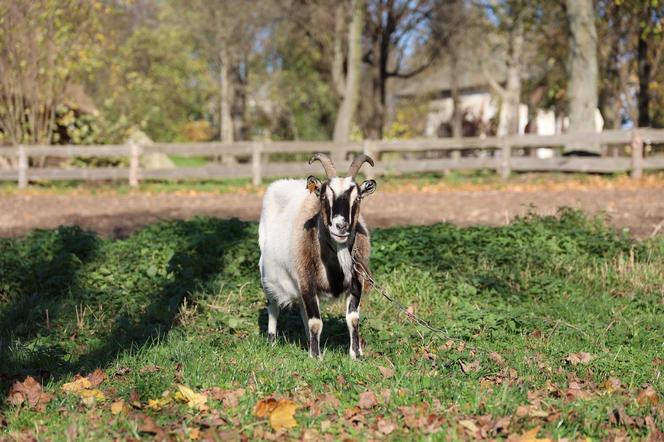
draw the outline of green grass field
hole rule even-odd
[[[485,438],[601,438],[623,435],[634,438],[657,437],[664,428],[664,236],[638,243],[576,212],[562,211],[558,217],[521,219],[508,226],[460,228],[445,224],[374,231],[372,265],[376,279],[417,314],[464,342],[449,341],[407,321],[375,290],[363,298],[362,319],[365,359],[353,362],[347,355],[348,337],[341,303],[324,306],[324,361],[311,360],[304,349],[299,314],[283,313],[278,326],[283,333],[273,348],[265,340],[266,314],[259,281],[256,224],[206,218],[155,224],[123,240],[107,240],[74,227],[37,231],[22,239],[0,239],[0,439],[32,436],[40,440],[103,440],[162,437],[215,440],[292,438],[319,439],[470,440]],[[273,430],[272,414],[261,412],[271,396],[295,402],[294,428]],[[63,385],[100,367],[105,375],[82,391],[64,392]],[[28,376],[43,384],[44,393],[34,386],[22,397],[16,384]],[[188,386],[197,396],[188,402],[178,392],[178,385]],[[196,399],[206,400],[204,407],[192,407]]]

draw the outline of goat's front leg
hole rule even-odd
[[[350,337],[350,343],[349,354],[352,359],[355,359],[363,354],[361,346],[359,328],[359,321],[360,319],[359,310],[362,288],[361,284],[357,275],[354,275],[352,280],[350,293],[347,299],[346,316],[346,320]]]
[[[320,336],[322,332],[323,326],[320,313],[318,297],[314,293],[308,292],[310,293],[303,293],[302,299],[308,320],[307,320],[309,344],[309,355],[314,358],[321,358],[320,343]]]

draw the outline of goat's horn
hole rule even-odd
[[[323,167],[328,178],[336,177],[337,172],[331,160],[327,155],[320,153],[316,153],[309,161],[310,166],[316,160],[320,161]]]
[[[353,161],[350,166],[348,172],[348,176],[355,178],[364,162],[369,163],[373,168],[374,164],[373,159],[367,155],[362,153],[357,156]]]

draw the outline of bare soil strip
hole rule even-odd
[[[546,215],[554,214],[561,207],[578,208],[589,214],[606,214],[611,224],[619,228],[628,228],[634,237],[643,238],[655,233],[664,234],[664,187],[640,188],[594,188],[551,190],[472,190],[378,192],[363,203],[363,214],[372,228],[414,224],[429,224],[443,221],[463,225],[502,225],[530,211]],[[159,193],[155,194],[136,192],[123,195],[41,194],[14,192],[0,196],[0,237],[23,235],[33,229],[75,224],[109,237],[124,237],[147,225],[161,220],[186,219],[199,215],[217,216],[222,218],[235,217],[245,220],[258,220],[261,204],[261,196],[256,194]]]

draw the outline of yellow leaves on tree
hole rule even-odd
[[[260,401],[254,406],[253,413],[255,417],[262,418],[268,417],[270,424],[274,430],[289,429],[297,426],[297,422],[294,417],[297,407],[296,403],[288,399],[283,398],[278,400],[272,397],[268,397]]]

